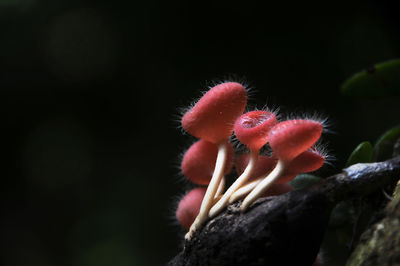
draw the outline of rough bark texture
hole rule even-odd
[[[385,218],[375,224],[362,234],[359,244],[352,254],[347,263],[348,266],[369,265],[400,265],[400,182],[398,182],[396,189],[393,195],[393,199],[387,206],[385,210]]]
[[[291,192],[277,197],[262,198],[257,201],[244,214],[239,209],[241,202],[234,203],[218,216],[206,223],[201,229],[196,232],[191,240],[185,243],[183,251],[168,263],[169,266],[188,265],[232,265],[312,265],[318,252],[329,218],[330,211],[340,201],[369,194],[385,186],[396,183],[400,176],[400,156],[384,162],[367,164],[357,164],[345,169],[341,173],[331,177],[310,188]]]

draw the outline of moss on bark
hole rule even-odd
[[[362,234],[360,241],[358,245],[351,255],[347,263],[348,266],[369,265],[400,265],[400,182],[398,182],[394,193],[393,194],[393,199],[387,206],[385,210],[385,217],[375,224]]]

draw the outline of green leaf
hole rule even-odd
[[[375,158],[378,160],[382,160],[387,159],[392,157],[392,153],[394,144],[399,137],[400,139],[400,125],[394,127],[387,131],[379,138],[374,147],[375,154]]]
[[[353,151],[349,157],[346,164],[346,167],[357,163],[365,163],[372,162],[373,160],[374,154],[374,150],[370,142],[366,141],[359,144]]]
[[[322,178],[309,174],[301,174],[297,176],[291,181],[289,183],[293,188],[298,189],[306,188],[311,186],[321,181],[322,179]]]
[[[380,63],[367,69],[357,73],[348,79],[342,84],[341,91],[344,95],[362,97],[370,98],[381,97],[396,96],[400,95],[400,59],[396,59]]]

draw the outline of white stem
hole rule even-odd
[[[209,217],[211,218],[213,217],[223,210],[229,203],[229,199],[233,193],[243,185],[248,179],[252,174],[255,168],[258,158],[258,150],[256,151],[251,151],[251,156],[249,160],[249,162],[245,170],[244,171],[229,188],[224,194],[220,200],[212,207],[209,213]]]
[[[241,206],[241,210],[244,211],[256,200],[284,173],[285,167],[285,162],[281,160],[278,160],[278,162],[276,166],[272,172],[253,189],[250,193],[243,201],[242,205]]]
[[[223,177],[226,162],[228,147],[228,142],[223,140],[218,146],[218,152],[214,172],[210,182],[208,186],[204,197],[201,205],[199,213],[195,220],[191,226],[188,232],[185,236],[185,239],[188,240],[192,237],[193,233],[208,219],[208,215],[209,211],[213,204],[215,195]]]
[[[260,178],[258,179],[253,181],[241,187],[233,193],[229,199],[229,203],[232,203],[242,198],[251,192],[263,179],[264,178]]]
[[[222,197],[222,193],[225,187],[225,182],[226,184],[225,180],[226,180],[224,176],[223,176],[219,185],[212,204],[213,205],[218,202],[221,198]]]
[[[219,198],[220,198],[220,197],[223,192],[225,188],[225,182],[226,184],[225,180],[226,180],[224,176],[221,178],[221,182],[220,182],[214,198],[214,199]]]
[[[214,197],[213,204],[214,205],[217,201],[218,203],[218,200],[223,196],[221,195]]]

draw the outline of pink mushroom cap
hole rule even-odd
[[[311,148],[302,153],[296,157],[290,162],[288,167],[286,171],[288,173],[306,173],[315,171],[322,167],[325,161],[325,157],[315,149]]]
[[[269,138],[269,143],[275,155],[281,160],[290,161],[309,148],[318,140],[321,135],[323,130],[323,126],[320,122],[312,120],[287,120],[276,125],[270,130],[268,138]]]
[[[322,167],[325,161],[325,157],[314,148],[310,148],[299,155],[292,160],[285,171],[285,174],[277,180],[276,184],[286,183],[294,179],[298,174],[302,173],[306,173],[315,171]]]
[[[184,176],[194,183],[201,185],[207,185],[209,184],[213,174],[217,157],[218,149],[217,144],[203,140],[197,140],[185,153],[183,159],[181,163],[181,169]],[[224,174],[228,174],[231,170],[234,162],[234,150],[231,143],[227,143],[228,151]]]
[[[234,126],[234,130],[235,134],[239,141],[247,146],[251,150],[260,150],[262,146],[266,144],[268,140],[268,133],[273,126],[277,124],[276,116],[272,113],[267,111],[252,111],[241,115],[236,121]]]
[[[202,201],[206,192],[206,188],[195,188],[186,194],[181,200],[176,211],[176,217],[178,221],[185,229],[189,230],[190,226],[194,221],[198,214],[201,206]]]
[[[229,139],[233,132],[234,121],[243,113],[247,102],[247,93],[245,88],[241,84],[234,82],[224,82],[212,88],[200,98],[200,99],[182,118],[181,122],[184,129],[190,134],[194,136],[214,143],[218,143],[223,140]]]

